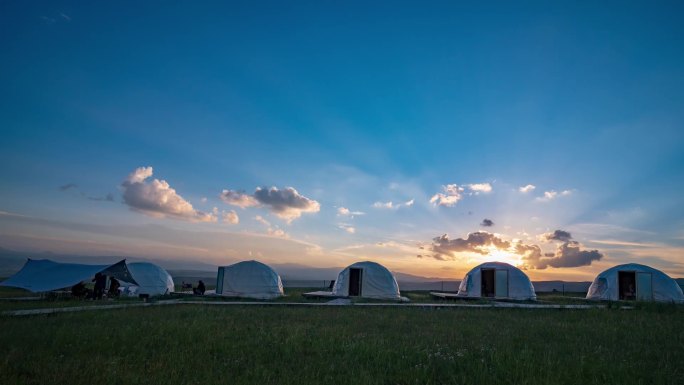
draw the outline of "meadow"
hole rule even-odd
[[[0,363],[0,384],[216,384],[482,384],[629,384],[684,383],[684,306],[639,304],[633,309],[550,310],[457,308],[441,309],[410,308],[326,307],[207,306],[186,304],[171,306],[68,313],[45,316],[16,317],[0,316],[0,345],[3,351]]]

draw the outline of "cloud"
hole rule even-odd
[[[484,227],[490,227],[494,226],[494,222],[492,220],[488,219],[485,218],[480,225]]]
[[[284,231],[281,229],[277,228],[275,229],[269,228],[267,231],[268,235],[275,237],[287,239],[289,239],[289,235]]]
[[[243,208],[250,207],[266,207],[275,215],[289,223],[295,219],[299,218],[303,213],[314,213],[320,211],[320,204],[316,201],[308,198],[298,193],[296,189],[289,187],[283,189],[279,189],[275,187],[258,187],[252,195],[241,192],[229,190],[223,190],[220,196],[223,202]]]
[[[109,193],[104,196],[89,196],[84,192],[80,190],[77,184],[69,183],[58,187],[59,191],[65,192],[70,190],[74,190],[76,192],[82,197],[92,201],[101,201],[114,202],[114,195],[111,193]]]
[[[393,201],[383,202],[378,201],[373,204],[372,207],[380,209],[398,209],[402,207],[411,207],[414,203],[414,199],[411,199],[403,203],[394,203]]]
[[[207,213],[194,209],[192,205],[183,198],[164,180],[154,179],[150,182],[145,181],[153,175],[153,167],[140,167],[135,170],[122,182],[121,187],[123,191],[123,201],[132,210],[155,217],[181,219],[196,222],[216,222],[217,218],[215,214],[211,213]]]
[[[220,197],[225,203],[242,208],[252,207],[259,206],[259,202],[252,196],[241,191],[237,191],[224,189],[220,195]]]
[[[350,234],[354,234],[356,230],[353,226],[346,224],[339,224],[338,227],[339,228],[345,231]]]
[[[527,193],[532,191],[537,187],[531,184],[528,184],[528,185],[520,187],[518,190],[522,193]]]
[[[351,211],[350,209],[343,207],[339,207],[337,210],[337,215],[342,216],[351,216],[351,217],[360,215],[364,215],[366,213],[359,211]]]
[[[272,226],[271,225],[271,223],[262,217],[263,216],[257,215],[254,219],[259,222],[268,227]]]
[[[453,207],[457,203],[462,199],[462,193],[465,189],[455,184],[449,184],[442,186],[443,193],[437,193],[431,197],[430,202],[431,203],[437,206]]]
[[[63,185],[59,187],[59,190],[62,191],[66,191],[72,189],[77,189],[78,185],[77,185],[73,183],[69,183],[64,185]]]
[[[432,239],[432,244],[426,249],[432,251],[433,255],[419,255],[419,257],[430,257],[439,260],[455,260],[455,253],[470,252],[485,255],[489,253],[492,247],[499,249],[510,249],[511,243],[501,238],[495,234],[484,231],[470,232],[466,238],[449,239],[447,234]]]
[[[60,18],[61,17],[68,22],[72,22],[70,21],[72,20],[70,16],[64,13],[59,13]]]
[[[538,246],[534,245],[534,249],[521,247],[515,249],[523,258],[522,268],[526,269],[545,269],[548,267],[561,268],[585,266],[590,265],[593,261],[602,259],[604,255],[597,250],[581,250],[581,245],[579,242],[572,240],[571,233],[563,230],[555,230],[554,232],[542,234],[539,238],[545,241],[560,241],[555,252],[556,253],[542,253]]]
[[[476,183],[474,184],[468,184],[464,186],[460,186],[456,184],[448,184],[442,186],[442,191],[435,194],[431,197],[430,201],[433,205],[438,206],[453,207],[462,199],[467,188],[469,191],[466,195],[478,195],[481,193],[490,193],[493,189],[490,183]]]
[[[555,230],[554,232],[550,233],[546,233],[541,235],[541,239],[546,241],[550,241],[554,240],[563,242],[568,241],[572,239],[571,233],[568,232],[563,230]]]
[[[476,194],[483,193],[488,193],[492,191],[492,187],[490,183],[478,183],[474,184],[470,184],[466,186]]]
[[[551,191],[545,191],[543,196],[539,197],[536,198],[537,201],[544,202],[548,202],[562,196],[568,196],[572,194],[572,190],[563,190],[563,191],[559,193],[554,190],[549,190]]]
[[[602,259],[605,256],[597,250],[581,250],[581,246],[579,242],[573,241],[567,241],[558,245],[555,253],[548,253],[543,257],[539,254],[532,254],[524,256],[524,261],[522,267],[526,269],[546,269],[547,267],[562,268],[585,266],[591,265],[592,262]]]
[[[223,211],[222,214],[222,220],[224,223],[237,224],[239,223],[239,217],[237,213],[233,210],[229,210],[231,211]]]
[[[466,238],[449,239],[447,234],[433,238],[432,243],[426,246],[419,245],[419,249],[427,251],[418,255],[418,258],[431,258],[443,261],[456,260],[457,254],[467,252],[487,255],[496,249],[519,255],[521,259],[520,267],[524,269],[545,269],[549,267],[564,268],[590,265],[593,261],[602,259],[604,255],[597,250],[582,250],[579,243],[563,236],[570,233],[563,232],[558,234],[558,238],[567,240],[557,246],[555,253],[544,253],[539,245],[527,244],[520,240],[507,241],[496,234],[483,231],[469,233]]]

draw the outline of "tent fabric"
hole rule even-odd
[[[138,295],[142,294],[151,296],[168,294],[175,291],[175,286],[172,276],[165,270],[159,266],[151,263],[142,262],[130,263],[127,266],[138,285],[132,283],[130,286],[123,284],[124,292],[129,295]]]
[[[618,265],[604,271],[598,275],[589,287],[586,298],[593,300],[608,300],[615,301],[620,299],[619,293],[618,272],[622,272],[650,273],[651,277],[652,297],[653,301],[662,302],[684,302],[684,295],[681,288],[676,281],[661,271],[648,266],[634,263]]]
[[[395,277],[387,268],[377,263],[368,261],[354,263],[347,267],[339,273],[333,289],[332,294],[336,296],[345,297],[349,296],[350,269],[354,268],[362,270],[361,281],[361,290],[360,297],[383,299],[390,299],[401,300],[399,287]]]
[[[219,267],[217,275],[216,294],[224,296],[260,299],[273,299],[284,295],[283,286],[281,278],[272,268],[267,265],[257,261],[252,260],[237,263],[229,266]]]
[[[519,269],[509,264],[501,262],[487,262],[477,266],[468,272],[463,279],[460,284],[457,296],[461,297],[478,298],[482,297],[481,283],[482,285],[481,274],[482,269],[492,269],[496,271],[508,271],[508,296],[494,298],[501,298],[517,300],[536,300],[536,295],[534,287],[527,275]]]
[[[1,283],[0,286],[15,287],[24,289],[34,292],[44,292],[67,288],[69,288],[80,282],[90,282],[97,273],[101,273],[115,278],[120,281],[135,284],[137,283],[131,274],[124,260],[114,264],[108,265],[95,265],[64,263],[59,263],[48,259],[38,260],[28,259],[20,271]]]

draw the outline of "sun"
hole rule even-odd
[[[503,250],[495,248],[491,248],[486,256],[487,261],[493,261],[504,262],[510,264],[514,266],[520,264],[520,257],[517,255],[507,250]]]

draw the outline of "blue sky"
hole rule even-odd
[[[6,2],[0,5],[0,81],[3,91],[0,106],[0,247],[31,251],[47,250],[92,255],[108,253],[191,259],[218,265],[249,258],[336,267],[362,259],[374,259],[402,272],[457,278],[479,261],[494,258],[525,265],[531,260],[514,252],[516,242],[536,247],[559,267],[528,264],[530,276],[541,278],[586,278],[615,263],[643,261],[676,276],[684,276],[684,125],[684,62],[682,6],[676,2],[640,3],[621,2],[550,4],[543,2],[500,3],[410,2],[263,2],[190,4],[181,2],[97,3],[57,2]],[[511,244],[502,250],[467,242],[469,233],[486,231]],[[153,174],[129,191],[122,183],[139,167],[152,167]],[[155,178],[168,183],[180,200],[151,207],[169,189],[151,187]],[[219,197],[224,189],[242,193],[253,205],[235,204]],[[580,262],[564,262],[563,245],[574,247]],[[256,187],[278,188],[262,200],[254,197]],[[571,239],[548,239],[556,229],[572,233]],[[283,203],[287,186],[296,189],[295,201]],[[449,184],[459,198],[439,199]],[[193,211],[169,212],[189,202]],[[221,220],[234,211],[239,223]],[[198,221],[197,211],[208,214],[209,222]],[[452,242],[432,241],[445,233]],[[480,226],[484,218],[493,220],[494,226]]]

